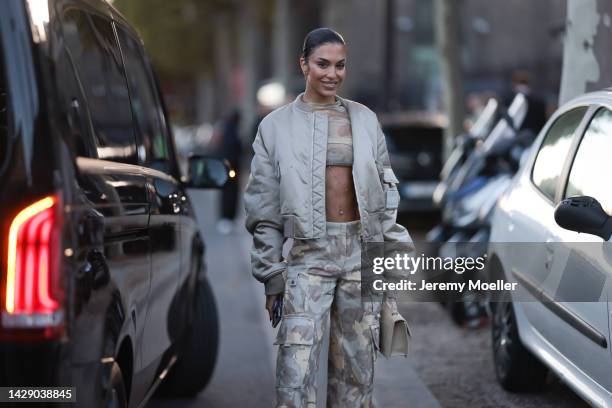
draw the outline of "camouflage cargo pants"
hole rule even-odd
[[[323,337],[329,327],[330,342],[328,360],[328,378],[327,407],[372,407],[374,366],[378,346],[380,303],[362,300],[360,276],[361,251],[359,235],[359,221],[344,223],[327,223],[327,237],[322,239],[296,240],[289,254],[287,280],[284,296],[284,313],[275,344],[279,344],[276,375],[277,407],[297,407],[316,406],[316,378]]]

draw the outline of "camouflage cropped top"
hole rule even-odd
[[[346,109],[338,99],[336,102],[331,104],[307,103],[310,108],[314,111],[321,111],[328,114],[328,134],[326,166],[346,166],[351,167],[353,164],[353,155],[352,134],[351,125],[348,113]]]

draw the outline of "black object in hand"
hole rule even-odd
[[[278,325],[281,320],[282,316],[283,303],[283,299],[282,295],[277,297],[273,304],[272,309],[272,327],[274,328]]]

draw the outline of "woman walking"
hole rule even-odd
[[[410,242],[411,238],[405,228],[395,223],[399,197],[396,179],[391,168],[384,137],[375,114],[363,105],[340,97],[336,94],[346,75],[347,48],[343,38],[333,30],[320,28],[310,32],[305,38],[300,65],[306,80],[306,90],[292,102],[272,112],[261,121],[253,146],[254,154],[249,181],[245,193],[246,227],[253,236],[252,260],[253,276],[265,284],[266,306],[272,320],[273,305],[281,296],[284,301],[283,314],[276,342],[279,346],[276,375],[277,406],[300,407],[316,405],[315,381],[324,332],[330,332],[327,403],[331,407],[372,407],[373,379],[379,332],[380,302],[362,300],[360,267],[362,242]],[[282,258],[282,249],[286,237],[294,240],[286,261]]]

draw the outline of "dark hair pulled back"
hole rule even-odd
[[[333,30],[328,28],[318,28],[309,32],[306,36],[304,40],[302,51],[302,56],[306,61],[308,58],[317,47],[326,43],[337,43],[341,44],[346,45],[346,44],[343,38],[340,34]]]

